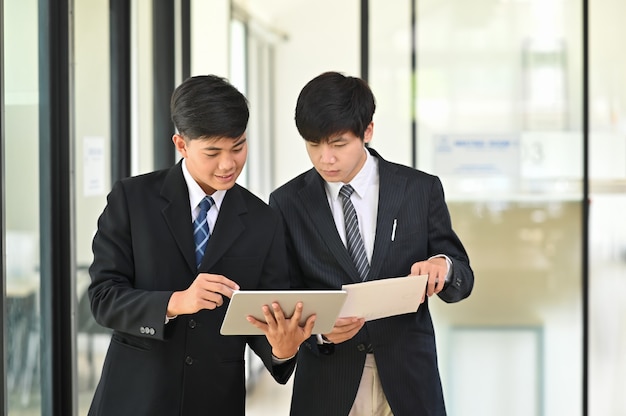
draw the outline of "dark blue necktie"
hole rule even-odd
[[[196,263],[198,268],[201,264],[210,235],[209,225],[207,219],[207,213],[208,211],[214,203],[213,197],[206,196],[199,204],[200,211],[197,217],[193,223]]]
[[[359,229],[358,221],[355,209],[350,198],[355,189],[350,185],[344,185],[340,190],[340,196],[342,197],[347,247],[351,257],[358,271],[362,281],[366,280],[370,268],[363,242]]]

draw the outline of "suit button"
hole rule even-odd
[[[193,359],[192,357],[188,356],[185,359],[185,363],[188,365],[192,365],[194,360]]]
[[[366,350],[366,348],[365,344],[361,343],[357,345],[357,349],[362,352]]]
[[[192,329],[196,327],[196,323],[194,319],[190,319],[188,324],[191,329],[192,327]]]

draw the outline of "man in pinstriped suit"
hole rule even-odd
[[[270,205],[279,212],[284,223],[292,288],[335,289],[347,283],[418,274],[428,274],[427,295],[417,312],[366,322],[360,317],[340,317],[331,333],[313,335],[301,347],[294,381],[291,414],[297,416],[318,415],[394,415],[399,416],[446,415],[437,361],[434,330],[428,306],[428,298],[436,293],[444,302],[457,302],[469,296],[473,287],[474,277],[465,248],[453,230],[441,182],[436,176],[384,160],[377,152],[365,145],[372,140],[375,99],[369,87],[363,80],[328,71],[312,80],[301,91],[296,105],[295,118],[298,131],[305,140],[307,151],[314,167],[281,186],[270,195]],[[369,266],[364,276],[360,275],[346,247],[347,242],[340,191],[346,183],[355,190],[349,198],[357,213],[358,225]]]

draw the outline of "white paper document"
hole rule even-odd
[[[348,295],[339,315],[341,317],[348,317],[352,316],[363,317],[367,321],[397,315],[414,312],[418,309],[425,291],[428,275],[411,276],[382,279],[353,284],[343,285],[341,289],[347,291]]]

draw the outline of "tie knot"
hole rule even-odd
[[[339,192],[342,197],[349,199],[354,191],[354,189],[351,185],[347,184],[348,185],[343,185]]]
[[[213,198],[210,196],[205,196],[201,201],[199,204],[200,212],[208,212],[209,209],[213,206],[214,202]]]

